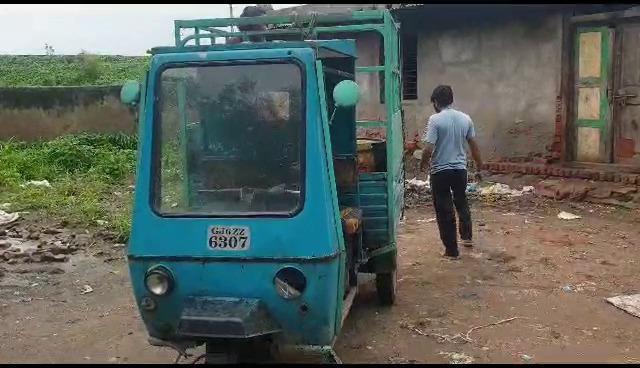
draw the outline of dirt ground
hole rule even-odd
[[[399,284],[397,304],[391,308],[378,307],[372,282],[365,281],[336,346],[337,353],[345,363],[431,363],[454,362],[498,363],[555,362],[640,362],[640,320],[604,302],[606,297],[640,292],[638,266],[640,262],[640,215],[634,211],[605,206],[548,201],[524,195],[517,200],[491,202],[476,200],[472,203],[476,248],[462,250],[461,261],[447,261],[440,258],[441,248],[432,207],[427,204],[407,210],[399,241]],[[19,265],[0,264],[6,270],[0,280],[0,361],[6,363],[173,363],[174,351],[149,346],[130,289],[124,249],[107,242],[91,244],[62,263]],[[556,215],[562,210],[581,215],[582,219],[561,221]],[[93,291],[83,292],[88,284]]]

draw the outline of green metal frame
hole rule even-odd
[[[370,265],[373,272],[390,272],[389,267],[395,267],[396,232],[404,204],[404,166],[403,157],[404,141],[401,100],[401,73],[399,27],[388,10],[370,10],[366,11],[355,11],[349,14],[331,15],[287,16],[273,16],[188,20],[174,20],[175,47],[172,52],[205,50],[207,45],[202,45],[201,40],[209,39],[211,44],[215,45],[215,39],[221,37],[225,38],[236,37],[246,41],[251,36],[259,35],[276,37],[301,35],[301,40],[317,39],[319,34],[338,33],[377,32],[383,37],[384,65],[358,66],[355,73],[384,73],[384,96],[386,117],[384,121],[357,121],[358,127],[380,127],[385,129],[387,146],[387,170],[386,174],[389,244],[376,250],[371,254],[371,258],[390,257],[382,263],[380,259]],[[229,32],[216,28],[244,25],[271,25],[279,28],[262,31]],[[381,270],[375,264],[391,265]],[[192,34],[183,35],[185,31]]]

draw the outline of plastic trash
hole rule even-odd
[[[21,187],[25,187],[29,185],[44,187],[51,188],[51,184],[46,180],[36,181],[38,180],[31,180],[33,181],[29,181],[24,184],[21,185]]]
[[[452,364],[470,364],[474,362],[474,358],[464,353],[454,352],[439,352],[439,355],[444,355],[448,357],[449,359],[449,363]]]
[[[632,295],[621,295],[605,299],[607,302],[624,311],[636,317],[640,317],[640,294],[636,294]]]
[[[425,188],[429,188],[431,186],[430,185],[428,180],[425,181],[417,179],[418,178],[412,178],[414,179],[407,180],[406,183],[410,186]]]
[[[0,210],[0,226],[3,225],[9,224],[15,221],[19,218],[19,214],[17,213],[8,213],[4,211]]]
[[[489,186],[479,189],[478,191],[480,195],[501,195],[516,196],[521,196],[526,193],[533,193],[534,188],[530,186],[526,186],[521,190],[512,189],[511,187],[505,184],[500,183],[496,183]]]
[[[556,216],[560,219],[567,220],[581,219],[581,216],[573,214],[568,212],[562,211]]]

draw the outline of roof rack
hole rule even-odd
[[[363,10],[361,11],[354,11],[349,14],[334,14],[322,15],[312,14],[304,16],[291,15],[287,16],[264,16],[254,17],[184,20],[174,20],[174,26],[175,44],[177,48],[189,47],[188,43],[193,40],[194,46],[201,46],[201,40],[208,38],[213,45],[216,38],[224,38],[237,37],[247,42],[250,36],[286,36],[301,35],[303,40],[308,37],[315,38],[319,33],[336,32],[351,32],[371,30],[376,30],[372,23],[379,23],[382,29],[386,10]],[[246,31],[230,32],[215,28],[219,27],[245,26],[254,25],[277,26],[277,29],[270,29],[263,31]],[[323,24],[341,24],[332,26],[318,26]],[[191,34],[183,36],[183,30]],[[358,23],[368,22],[368,25]]]

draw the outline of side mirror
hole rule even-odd
[[[121,87],[120,98],[121,102],[126,105],[130,105],[134,106],[139,102],[140,98],[140,91],[141,89],[139,81],[128,81]]]
[[[359,97],[359,88],[358,84],[353,81],[349,80],[343,80],[336,85],[333,90],[333,97],[336,107],[354,107],[358,103]]]

